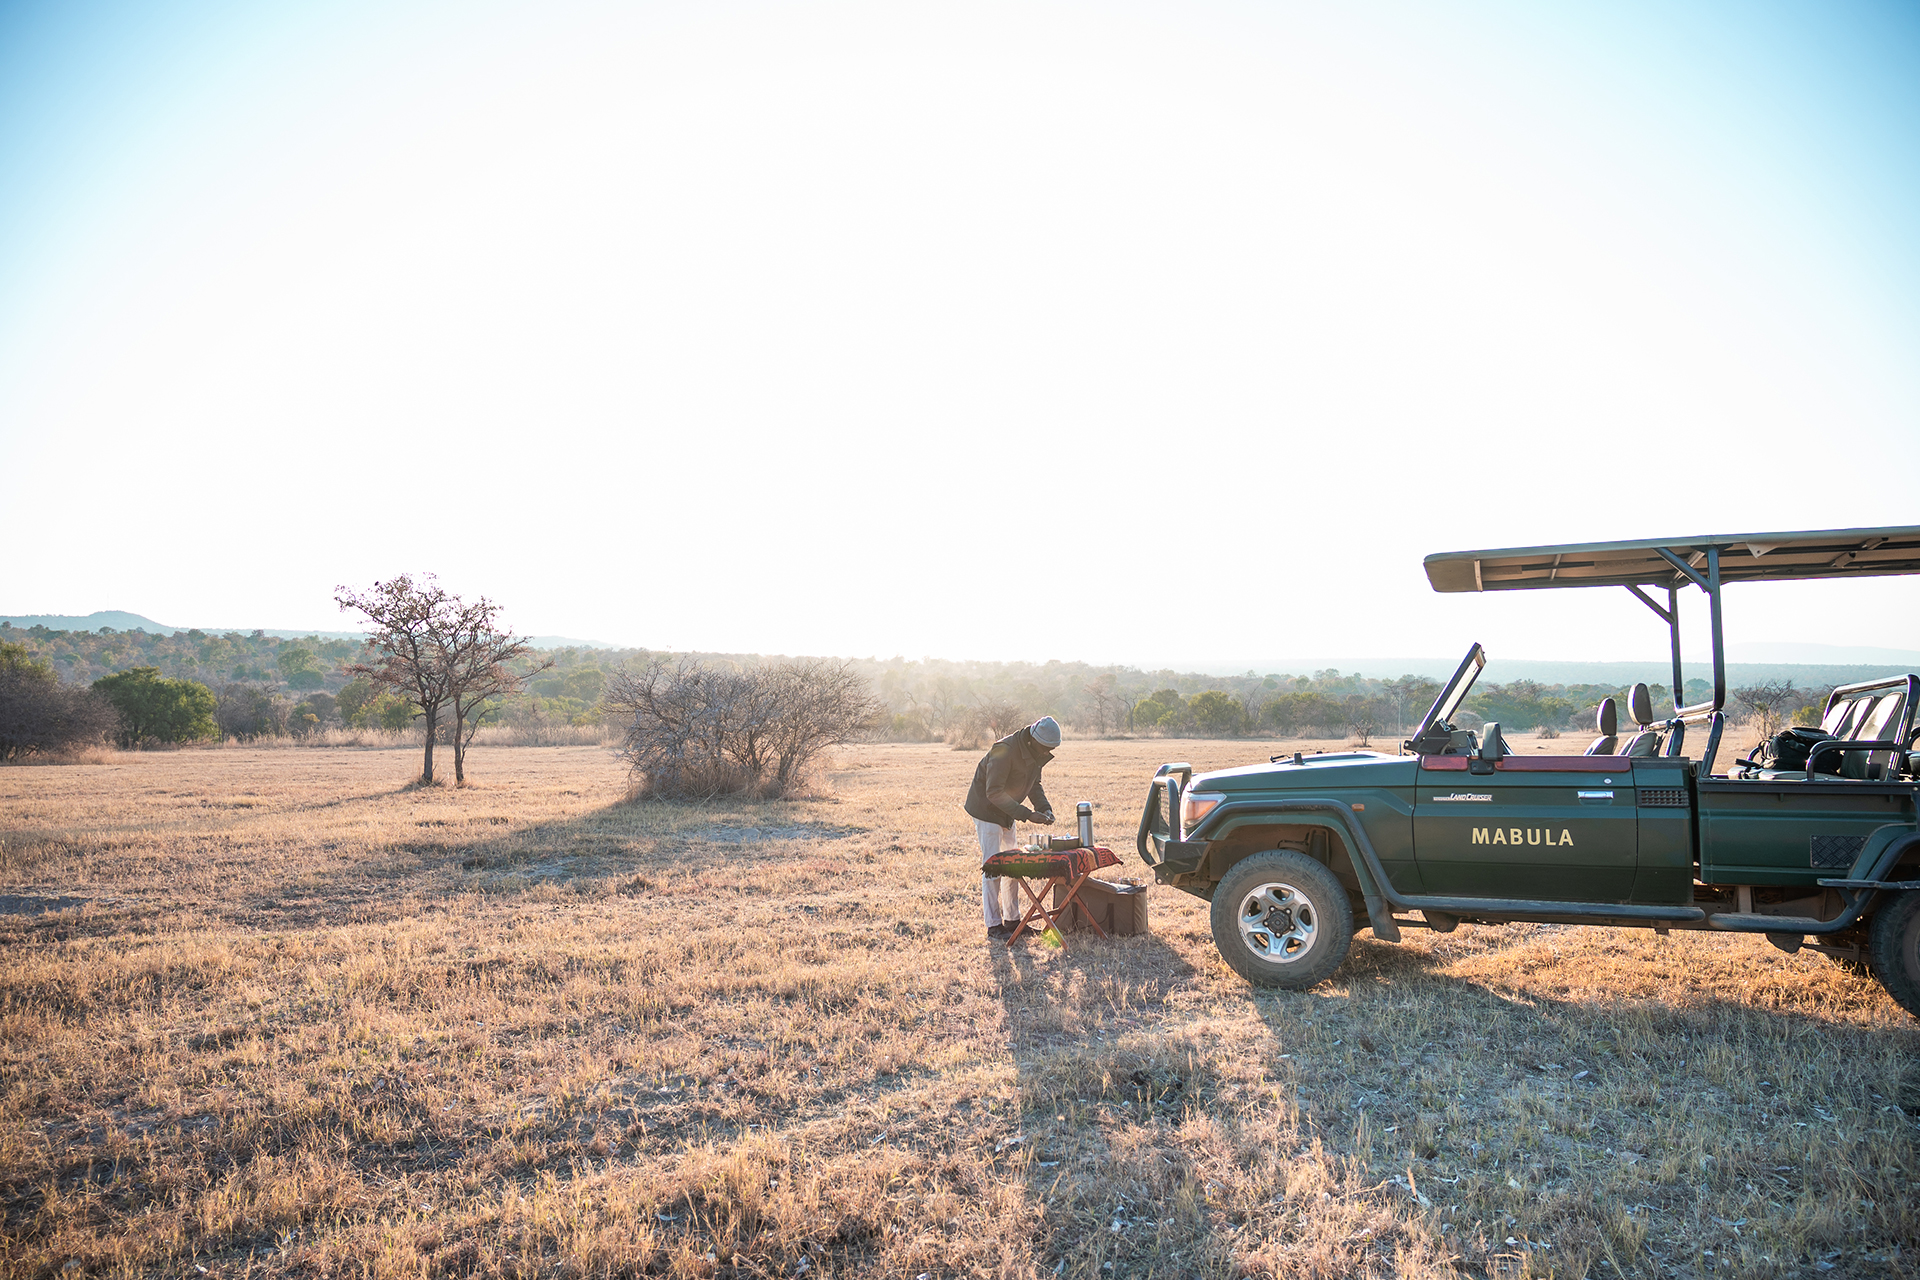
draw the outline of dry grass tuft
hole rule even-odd
[[[1152,937],[1009,950],[983,944],[964,790],[974,759],[934,743],[853,749],[807,801],[627,805],[625,770],[604,748],[493,749],[475,757],[479,786],[413,788],[413,750],[141,752],[68,768],[0,771],[0,1274],[606,1275],[1405,1276],[1913,1275],[1920,1032],[1874,985],[1807,952],[1787,957],[1755,939],[1546,927],[1462,930],[1387,947],[1362,936],[1338,980],[1304,995],[1251,992],[1213,954],[1202,903],[1156,888]],[[1153,762],[1182,755],[1205,767],[1259,757],[1254,743],[1068,743],[1048,775],[1057,798],[1095,800],[1098,830],[1123,839]]]

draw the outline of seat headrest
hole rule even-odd
[[[1601,736],[1610,737],[1618,734],[1617,706],[1613,698],[1609,695],[1601,700],[1596,710],[1596,723],[1597,731]]]
[[[1652,701],[1649,687],[1644,683],[1636,683],[1629,689],[1629,712],[1635,725],[1644,726],[1651,724],[1653,717]]]

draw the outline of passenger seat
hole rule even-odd
[[[1660,739],[1659,731],[1651,728],[1654,717],[1649,687],[1644,683],[1636,683],[1629,689],[1629,713],[1639,732],[1629,740],[1622,755],[1651,757],[1659,755]]]
[[[1614,699],[1609,696],[1602,699],[1596,710],[1596,725],[1599,735],[1585,751],[1584,755],[1616,755],[1619,740],[1617,726],[1617,707]]]

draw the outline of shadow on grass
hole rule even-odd
[[[1376,942],[1364,934],[1335,978],[1306,992],[1246,992],[1271,1041],[1270,1058],[1310,1140],[1364,1171],[1380,1204],[1394,1208],[1398,1232],[1449,1225],[1451,1246],[1469,1271],[1519,1275],[1533,1249],[1571,1275],[1634,1258],[1646,1226],[1623,1227],[1637,1207],[1671,1232],[1678,1257],[1721,1242],[1710,1224],[1732,1204],[1759,1220],[1754,1185],[1784,1200],[1823,1194],[1821,1162],[1800,1160],[1797,1134],[1832,1123],[1821,1107],[1850,1099],[1864,1117],[1885,1106],[1843,1062],[1863,1063],[1885,1052],[1885,1032],[1844,1023],[1815,1000],[1794,1009],[1768,1005],[1733,991],[1600,992],[1517,953],[1511,971],[1447,972],[1461,956],[1437,947]],[[1871,1144],[1835,1153],[1837,1164],[1856,1164]],[[1452,1199],[1467,1211],[1442,1216]],[[1669,1265],[1657,1251],[1651,1274]],[[1794,1090],[1774,1083],[1799,1076]]]
[[[1473,1274],[1518,1274],[1529,1261],[1583,1275],[1611,1256],[1636,1257],[1634,1204],[1663,1224],[1688,1223],[1678,1244],[1650,1240],[1662,1257],[1713,1245],[1712,1215],[1728,1204],[1752,1213],[1753,1183],[1787,1198],[1824,1195],[1820,1161],[1785,1164],[1760,1131],[1768,1121],[1789,1137],[1828,1122],[1819,1109],[1853,1093],[1860,1118],[1887,1106],[1837,1063],[1874,1058],[1886,1034],[1836,1021],[1817,1002],[1786,1009],[1716,991],[1598,994],[1545,969],[1453,971],[1461,955],[1436,946],[1379,943],[1363,933],[1335,978],[1300,993],[1215,983],[1157,938],[1079,944],[1051,957],[1021,944],[995,961],[1028,1141],[1026,1184],[1044,1208],[1043,1264],[1065,1276],[1230,1274],[1291,1245],[1298,1215],[1319,1213],[1292,1184],[1345,1188],[1369,1234],[1351,1264],[1391,1269],[1396,1249],[1410,1257],[1449,1252]],[[1253,1194],[1239,1204],[1209,1197],[1206,1162],[1226,1151]],[[1777,1082],[1793,1071],[1813,1072],[1795,1104]],[[1886,1160],[1862,1140],[1835,1158]],[[1899,1181],[1891,1163],[1872,1174],[1879,1195]],[[1726,1131],[1702,1138],[1703,1114]],[[1686,1173],[1650,1173],[1678,1159]]]
[[[505,900],[536,893],[587,898],[690,889],[760,893],[777,882],[794,883],[796,869],[822,883],[876,855],[845,847],[868,829],[806,820],[800,802],[681,804],[615,802],[587,812],[528,824],[492,808],[482,793],[465,793],[477,801],[471,814],[426,816],[397,830],[391,825],[371,839],[352,831],[315,835],[310,856],[299,860],[258,859],[206,901],[185,897],[164,884],[118,888],[98,899],[50,887],[0,903],[11,936],[42,935],[54,941],[140,930],[183,910],[267,932],[396,919],[469,894]],[[247,850],[216,834],[177,856],[227,860]],[[411,784],[368,795],[340,797],[311,807],[318,809],[391,798],[416,789]]]
[[[1083,931],[1068,933],[1057,951],[1035,936],[991,948],[992,977],[1003,1005],[1022,1137],[1003,1157],[1021,1172],[1042,1216],[1034,1240],[1039,1269],[1065,1277],[1190,1276],[1212,1272],[1203,1260],[1214,1248],[1195,1210],[1203,1199],[1188,1155],[1171,1136],[1182,1114],[1209,1106],[1221,1083],[1200,1037],[1169,1030],[1183,997],[1207,979],[1173,946],[1153,933],[1107,940]]]

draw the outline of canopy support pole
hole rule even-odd
[[[1668,585],[1671,659],[1673,673],[1672,698],[1676,716],[1682,704],[1683,682],[1678,603],[1678,587]]]
[[[1637,585],[1628,583],[1627,589],[1662,620],[1668,624],[1673,677],[1672,696],[1675,714],[1679,714],[1683,689],[1678,600],[1678,587],[1669,583],[1667,588],[1668,600],[1667,607],[1663,608]]]
[[[1725,705],[1726,682],[1722,619],[1720,567],[1720,549],[1710,546],[1707,550],[1707,583],[1705,587],[1709,597],[1714,689],[1713,694],[1713,710],[1718,711]]]
[[[1683,708],[1679,706],[1679,688],[1675,690],[1676,717],[1684,716],[1702,711],[1717,712],[1725,706],[1726,683],[1721,601],[1720,548],[1713,546],[1705,548],[1706,574],[1702,575],[1696,567],[1667,548],[1655,548],[1656,553],[1671,564],[1685,578],[1697,586],[1708,596],[1713,670],[1713,696],[1711,702]],[[1672,628],[1677,687],[1679,679],[1677,589],[1680,582],[1669,584],[1669,597],[1674,604]],[[1657,612],[1663,612],[1642,594],[1636,592]]]

